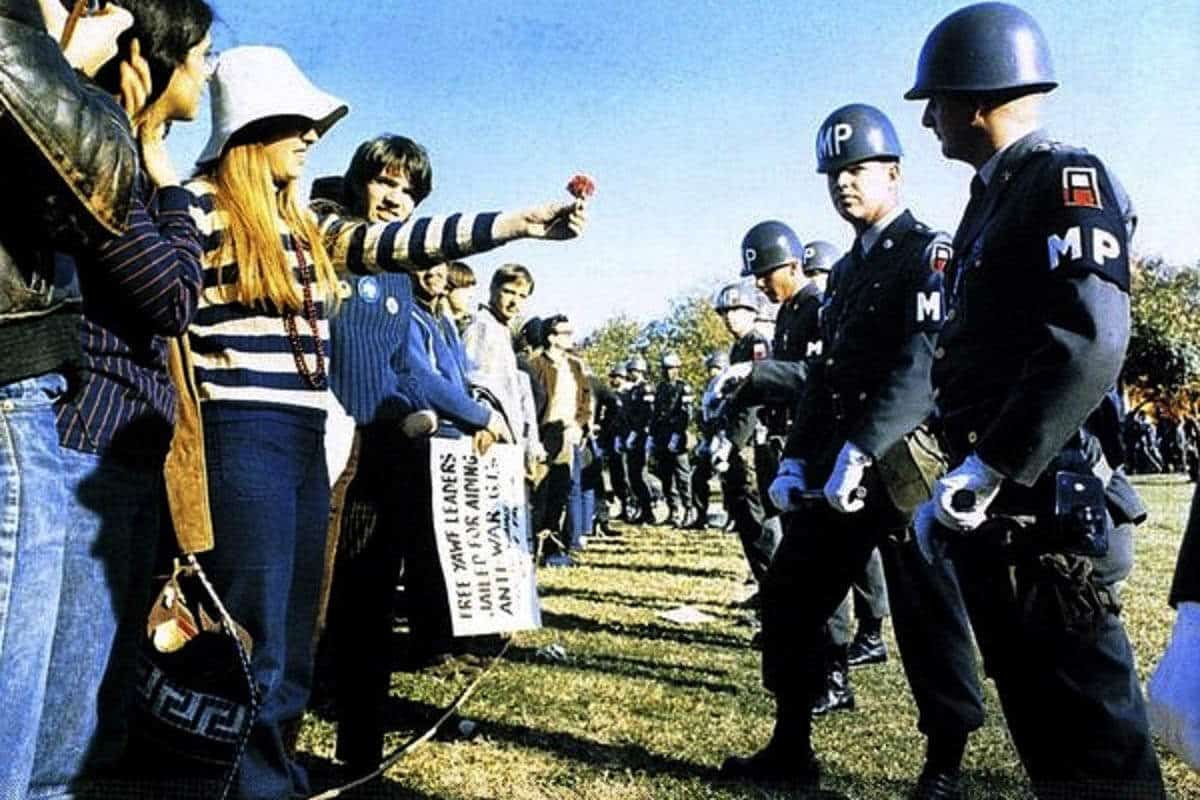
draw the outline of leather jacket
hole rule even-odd
[[[8,382],[59,368],[71,339],[78,339],[75,316],[80,305],[72,255],[123,231],[139,172],[138,150],[124,112],[111,96],[71,69],[55,41],[47,35],[40,9],[34,0],[0,0],[0,150],[4,159],[4,188],[0,195],[0,351],[6,354],[0,365],[0,382]]]

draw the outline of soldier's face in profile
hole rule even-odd
[[[940,142],[943,155],[950,159],[969,161],[974,148],[970,145],[976,137],[974,122],[978,115],[977,105],[970,97],[941,94],[935,94],[928,99],[922,117],[922,124],[933,132]]]
[[[757,317],[753,310],[744,308],[733,308],[722,311],[720,315],[723,323],[730,334],[739,338],[750,331]]]
[[[764,293],[772,303],[781,303],[791,298],[800,288],[803,282],[797,262],[789,262],[768,272],[756,276],[755,281],[757,288]]]
[[[896,203],[899,180],[899,166],[897,162],[872,160],[854,164],[827,176],[830,196],[836,210],[846,221],[863,226],[869,226],[885,216]]]

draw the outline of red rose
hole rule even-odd
[[[575,174],[569,181],[566,187],[567,191],[573,196],[579,199],[589,199],[595,192],[596,187],[594,180],[586,174]]]

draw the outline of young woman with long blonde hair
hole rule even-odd
[[[223,54],[213,80],[213,133],[198,162],[199,174],[188,186],[197,197],[194,215],[205,241],[204,290],[190,336],[202,419],[215,547],[200,559],[229,610],[255,639],[251,669],[262,689],[261,708],[237,777],[237,796],[246,800],[285,798],[310,793],[303,769],[291,759],[285,731],[299,720],[308,699],[312,675],[312,641],[324,560],[329,491],[323,440],[328,393],[329,317],[340,294],[338,271],[401,271],[411,264],[435,263],[491,248],[517,237],[570,238],[585,224],[583,202],[550,203],[520,212],[370,223],[327,208],[319,218],[301,204],[299,186],[309,147],[347,111],[346,104],[314,87],[285,52],[275,47],[237,47]]]

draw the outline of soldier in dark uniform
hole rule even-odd
[[[692,452],[692,462],[690,504],[694,512],[692,520],[684,527],[689,530],[704,531],[708,529],[708,510],[711,499],[711,481],[714,475],[712,451],[712,443],[722,431],[720,420],[701,405],[697,405],[693,413],[697,431],[697,443]],[[715,352],[706,356],[705,365],[708,375],[706,391],[729,363],[727,354]]]
[[[611,413],[601,415],[599,423],[599,440],[603,453],[603,459],[608,469],[613,492],[621,506],[620,517],[629,519],[630,498],[625,463],[625,440],[628,434],[627,412],[625,405],[628,382],[628,374],[624,364],[616,364],[609,370],[609,387],[617,400]]]
[[[1165,796],[1130,646],[1108,591],[1090,577],[1077,538],[1058,537],[1059,476],[1092,473],[1104,484],[1110,476],[1084,423],[1099,408],[1120,372],[1130,333],[1129,256],[1123,192],[1097,156],[1051,140],[1038,128],[1042,95],[1056,86],[1046,38],[1031,15],[1009,4],[987,3],[959,9],[939,23],[925,40],[909,99],[927,100],[922,121],[939,139],[944,156],[976,168],[970,200],[956,234],[954,259],[946,272],[948,310],[932,373],[944,442],[953,469],[934,486],[933,498],[917,514],[918,535],[947,539],[988,673],[995,681],[1014,742],[1039,798],[1160,798]],[[1044,552],[1014,553],[989,534],[996,514],[1021,515],[1035,520],[1024,529]],[[1067,620],[1032,601],[1046,591],[1057,591],[1070,604],[1085,599],[1089,614]],[[1065,488],[1088,485],[1070,476]]]
[[[922,225],[899,202],[901,147],[889,119],[872,106],[850,105],[834,111],[821,127],[817,140],[818,171],[825,174],[835,210],[856,230],[856,241],[832,271],[822,312],[823,352],[815,362],[770,496],[786,512],[786,532],[763,586],[763,683],[776,696],[776,731],[765,748],[749,758],[730,758],[722,768],[727,774],[755,779],[781,779],[816,786],[820,772],[811,748],[810,706],[830,690],[822,650],[830,644],[825,624],[878,547],[882,551],[906,671],[921,713],[918,726],[930,738],[927,765],[913,797],[925,799],[959,797],[957,775],[968,732],[982,724],[982,697],[975,675],[974,652],[952,570],[927,567],[906,534],[912,511],[926,496],[895,480],[897,464],[911,463],[910,449],[918,427],[933,410],[930,371],[936,335],[942,321],[942,269],[952,253],[947,238]],[[846,679],[847,647],[834,639],[832,659]],[[805,494],[809,488],[824,487],[814,498]]]
[[[760,405],[728,403],[718,422],[730,444],[727,469],[722,476],[722,486],[726,509],[741,540],[749,567],[756,581],[761,581],[778,545],[780,527],[776,524],[768,524],[758,477],[758,466],[761,455],[756,457],[756,449],[766,449],[766,440],[760,441],[762,428],[759,418]],[[755,289],[743,282],[728,284],[717,293],[714,305],[727,330],[736,337],[728,358],[728,363],[749,365],[769,359],[771,355],[770,343],[755,327],[761,297]]]
[[[692,387],[680,378],[682,362],[676,353],[665,353],[661,361],[663,380],[656,386],[650,431],[650,440],[656,467],[655,473],[660,482],[669,511],[669,523],[680,528],[686,524],[690,509],[690,488],[691,468],[688,453],[688,431],[694,399]]]
[[[633,524],[655,524],[652,495],[646,481],[647,459],[652,444],[649,434],[655,399],[654,387],[646,381],[647,363],[643,357],[638,356],[629,360],[627,367],[631,384],[623,397],[627,427],[625,446],[627,475],[629,486],[637,506],[636,515],[629,517],[628,521]]]

